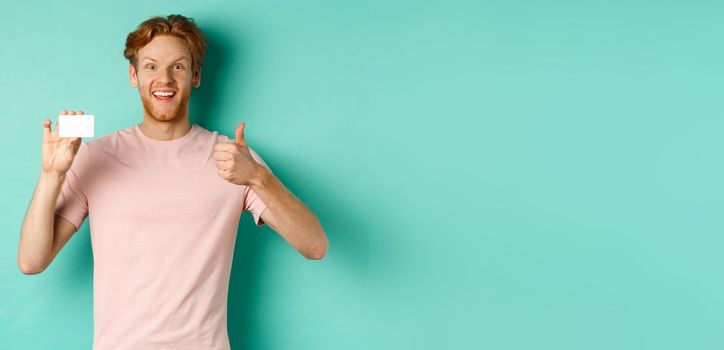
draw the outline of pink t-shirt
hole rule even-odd
[[[213,156],[214,145],[219,142],[234,142],[227,137],[192,123],[191,129],[185,136],[165,142],[148,137],[136,125],[82,144],[65,178],[55,211],[79,228],[88,215],[94,262],[94,349],[230,349],[227,329],[227,299],[231,267],[237,231],[242,211],[250,211],[257,226],[265,225],[260,216],[267,206],[249,187],[230,183],[219,176]],[[254,150],[250,149],[253,159],[269,168]]]

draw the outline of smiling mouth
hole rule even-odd
[[[169,102],[176,96],[176,92],[175,91],[165,90],[157,90],[152,92],[153,98],[160,102],[165,102],[163,103]]]

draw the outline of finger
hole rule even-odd
[[[74,111],[69,111],[69,115],[76,115],[76,112]]]
[[[58,121],[56,124],[56,125],[55,129],[52,129],[52,134],[53,132],[56,136],[58,133],[59,118]],[[59,111],[59,115],[67,115],[68,113],[68,111],[64,109],[63,109]]]
[[[43,122],[43,136],[44,140],[49,140],[51,136],[51,126],[52,122],[50,119],[46,118]]]
[[[231,168],[232,167],[231,162],[227,161],[217,161],[219,160],[215,161],[215,166],[216,164],[217,169],[222,170],[227,170]]]
[[[237,148],[236,147],[234,143],[228,142],[219,142],[214,146],[214,150],[217,151],[224,152],[228,152],[232,151]]]
[[[230,153],[226,152],[214,152],[214,154],[213,156],[215,160],[220,161],[229,161],[233,159],[233,157]]]
[[[236,130],[236,142],[237,144],[246,146],[246,142],[244,134],[245,124],[246,123],[240,123]]]
[[[78,110],[77,115],[84,115],[84,112],[83,111],[79,111]]]
[[[228,179],[226,178],[230,177],[230,172],[229,174],[228,170],[217,169],[217,173],[224,179],[228,181]]]

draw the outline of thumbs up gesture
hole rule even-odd
[[[253,159],[246,142],[244,134],[245,123],[241,122],[236,129],[236,137],[235,142],[220,142],[215,145],[213,155],[216,165],[218,173],[224,180],[239,185],[247,185],[251,183],[260,165]]]

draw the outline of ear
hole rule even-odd
[[[134,65],[133,64],[129,64],[129,75],[130,83],[133,88],[138,88],[138,84],[137,77]]]
[[[192,85],[196,88],[198,88],[200,86],[201,80],[201,69],[199,68],[196,72],[192,78]]]

